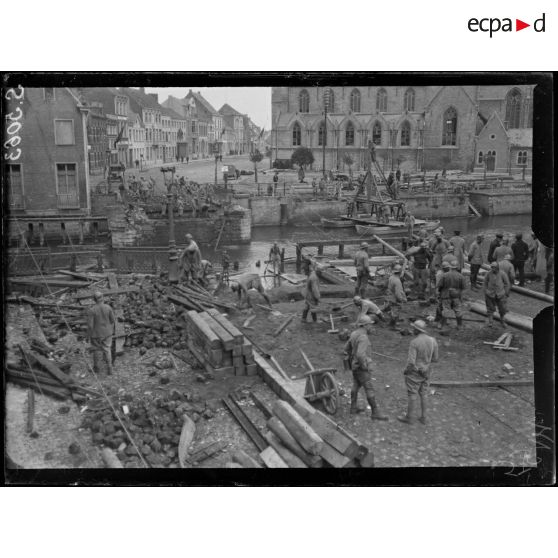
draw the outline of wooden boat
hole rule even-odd
[[[383,236],[399,236],[407,234],[407,227],[401,222],[392,222],[389,224],[383,225],[355,223],[357,233],[361,236],[370,236],[374,235]],[[440,222],[439,220],[431,221],[417,221],[415,224],[415,229],[418,233],[419,229],[423,227],[428,231],[433,231],[439,226]]]
[[[320,219],[321,225],[325,228],[350,228],[354,227],[354,222],[349,218],[343,217],[339,217],[329,218],[321,217]]]

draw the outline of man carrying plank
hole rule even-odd
[[[105,359],[107,368],[107,374],[111,375],[113,371],[111,353],[112,339],[115,329],[115,317],[111,307],[103,302],[103,296],[101,292],[97,291],[94,295],[95,304],[88,309],[87,314],[87,319],[88,335],[93,351],[93,367],[96,374],[101,373],[99,356],[103,355]]]
[[[246,273],[235,278],[231,283],[231,290],[238,293],[238,306],[240,309],[243,305],[243,298],[245,298],[246,304],[251,306],[255,310],[254,304],[251,301],[248,292],[251,289],[257,290],[265,299],[270,308],[273,308],[269,297],[265,292],[260,276],[256,273]]]
[[[367,400],[372,410],[371,415],[372,420],[379,420],[384,421],[389,420],[387,416],[382,415],[376,402],[374,387],[372,381],[372,368],[373,362],[371,356],[371,345],[368,335],[371,331],[372,321],[368,316],[360,316],[357,322],[357,329],[352,333],[344,347],[344,353],[348,359],[349,365],[353,375],[353,383],[351,391],[351,401],[350,414],[354,414],[358,412],[357,403],[359,390],[363,386]]]
[[[399,421],[406,423],[412,423],[414,419],[413,414],[416,403],[416,399],[417,393],[420,397],[421,403],[421,416],[419,420],[422,424],[426,424],[427,405],[426,402],[431,362],[438,362],[438,345],[435,339],[426,334],[426,324],[421,319],[411,323],[415,331],[416,335],[410,343],[407,364],[404,374],[408,397],[408,405],[406,414],[398,418]]]

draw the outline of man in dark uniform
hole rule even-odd
[[[369,268],[368,249],[368,244],[365,242],[361,242],[360,249],[355,255],[354,262],[356,268],[357,276],[354,295],[358,295],[364,298],[366,294],[366,291],[370,274]]]
[[[516,240],[511,246],[513,254],[513,263],[515,272],[518,277],[520,287],[525,285],[524,269],[525,263],[529,258],[529,246],[523,239],[522,233],[517,233],[515,236]]]
[[[371,344],[368,335],[371,331],[372,327],[372,320],[367,316],[360,316],[357,322],[357,328],[350,336],[344,347],[344,353],[348,360],[349,365],[353,375],[353,383],[351,391],[351,404],[350,413],[354,414],[358,412],[357,401],[360,388],[364,388],[367,400],[372,410],[371,415],[371,419],[384,421],[389,420],[387,416],[382,415],[376,402],[374,389],[372,381],[372,370],[373,362],[371,356]]]
[[[429,279],[429,271],[428,269],[432,261],[432,255],[428,249],[428,244],[424,240],[420,245],[419,250],[412,254],[413,262],[413,273],[414,285],[418,292],[418,296],[420,300],[425,300],[425,292]]]
[[[496,261],[494,254],[495,249],[502,245],[503,237],[503,233],[497,233],[495,239],[490,243],[487,258],[488,263],[493,263],[491,262]]]

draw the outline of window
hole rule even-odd
[[[20,164],[10,164],[6,165],[7,170],[6,175],[9,204],[11,208],[18,209],[24,209],[23,189],[22,172],[22,168]]]
[[[520,165],[527,165],[527,151],[519,151],[518,153],[517,160],[517,164]]]
[[[74,163],[58,163],[56,166],[56,176],[58,200],[58,208],[79,208],[77,178],[77,165]]]
[[[327,140],[326,133],[325,124],[326,123],[322,122],[319,127],[318,134],[318,144],[319,146],[323,146],[327,145]]]
[[[55,128],[55,145],[75,145],[74,130],[74,124],[73,120],[54,120]]]
[[[299,95],[299,111],[302,113],[308,113],[309,111],[309,95],[307,91],[308,90],[302,90]]]
[[[355,141],[355,132],[353,124],[349,122],[346,128],[345,133],[345,145],[349,146],[353,146]]]
[[[442,145],[452,146],[456,146],[457,119],[457,114],[456,110],[452,106],[445,111],[443,118],[443,126],[442,141]]]
[[[405,93],[404,96],[404,110],[407,111],[411,112],[415,110],[415,93],[414,89],[410,88],[408,88]]]
[[[293,127],[293,146],[300,146],[301,144],[301,128],[299,124],[295,123]]]
[[[386,112],[387,110],[387,93],[385,89],[381,89],[377,92],[376,101],[376,110],[379,112]]]
[[[521,92],[517,89],[512,89],[508,94],[506,100],[506,115],[505,119],[507,123],[508,128],[519,128],[520,126],[521,111],[522,97]]]
[[[353,89],[353,90],[350,95],[350,110],[354,112],[360,112],[361,108],[361,95],[358,89]]]
[[[381,143],[382,135],[382,131],[381,126],[379,122],[375,122],[372,132],[372,142],[376,145],[380,145]]]
[[[401,127],[400,144],[402,146],[410,146],[411,130],[411,129],[410,125],[408,121],[404,121]]]
[[[335,102],[334,94],[333,89],[329,88],[324,90],[323,95],[323,100],[324,108],[326,107],[329,112],[334,112]]]
[[[55,89],[53,88],[43,88],[43,96],[45,101],[54,101],[55,99]]]
[[[478,162],[478,164],[483,164],[484,160],[483,152],[481,151],[479,151],[477,160]]]

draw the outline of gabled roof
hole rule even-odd
[[[229,104],[225,103],[219,110],[218,112],[223,115],[226,116],[243,116],[242,114],[231,106]]]
[[[135,104],[140,109],[146,109],[160,110],[161,108],[158,102],[154,97],[148,94],[143,93],[139,90],[131,88],[121,88],[122,93],[130,98],[131,104]]]
[[[84,99],[89,103],[96,102],[103,104],[103,114],[115,114],[115,103],[114,98],[118,95],[128,96],[126,94],[119,91],[118,89],[110,87],[92,87],[88,88],[81,88],[79,92]]]
[[[160,108],[162,114],[171,118],[174,120],[185,120],[185,117],[182,116],[172,109],[162,106],[161,105],[161,110]]]
[[[489,128],[492,124],[494,122],[497,126],[503,130],[506,135],[508,135],[506,128],[500,117],[496,111],[494,111],[487,121],[483,128],[480,131],[478,135],[480,137],[485,134],[486,134]]]
[[[196,102],[211,116],[216,115],[220,115],[208,101],[200,94],[190,90],[186,98],[193,97]]]
[[[134,112],[130,111],[129,110],[128,117],[128,121],[131,125],[135,125],[137,121],[142,128],[143,126],[143,122],[138,114]]]

